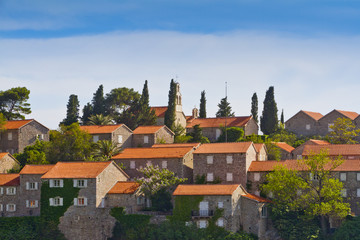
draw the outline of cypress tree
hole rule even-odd
[[[67,113],[66,118],[60,123],[67,126],[72,124],[73,123],[78,122],[79,116],[79,105],[78,96],[73,94],[71,96],[70,94],[69,100],[67,106]]]
[[[165,114],[164,122],[167,127],[171,129],[173,129],[175,125],[175,121],[176,101],[176,84],[172,78],[170,85],[170,88],[168,96],[168,108]]]
[[[199,118],[206,118],[206,103],[205,90],[201,92],[200,107]]]
[[[90,103],[86,103],[88,104],[84,106],[83,111],[82,109],[83,114],[81,118],[82,125],[89,125],[89,117],[93,115],[93,107]]]
[[[233,111],[232,113],[232,109],[229,102],[227,101],[227,97],[223,98],[222,98],[220,103],[218,105],[219,109],[216,114],[216,117],[233,117],[235,115]]]
[[[93,109],[93,115],[98,115],[100,114],[105,115],[105,101],[103,89],[103,85],[100,85],[96,92],[94,93],[92,101]]]
[[[156,118],[155,111],[150,109],[149,103],[149,99],[148,82],[146,79],[145,81],[141,97],[140,96],[138,111],[138,125],[154,125],[156,122]]]
[[[256,92],[255,92],[252,97],[251,108],[251,114],[255,121],[258,122],[258,100]]]
[[[284,124],[284,112],[282,108],[281,119],[281,123]]]
[[[265,134],[270,134],[276,131],[278,127],[278,112],[277,105],[274,98],[274,87],[272,86],[267,90],[266,95],[264,101],[264,108],[262,114],[260,118],[260,123],[261,131]]]

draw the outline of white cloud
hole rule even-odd
[[[117,32],[102,35],[40,40],[0,39],[0,81],[2,90],[17,86],[27,86],[31,91],[31,103],[34,117],[50,128],[56,128],[58,124],[65,116],[67,100],[70,94],[77,94],[81,102],[81,107],[89,101],[99,85],[103,83],[106,93],[116,87],[128,87],[141,91],[145,79],[149,80],[151,105],[166,105],[170,79],[177,75],[181,86],[185,114],[190,114],[193,107],[199,105],[200,91],[206,90],[208,115],[213,116],[217,110],[217,105],[224,94],[225,81],[228,82],[229,101],[237,115],[248,115],[250,111],[250,103],[253,92],[257,92],[259,99],[259,114],[261,114],[265,92],[270,85],[275,85],[275,97],[278,104],[279,112],[284,108],[286,120],[301,109],[326,113],[335,108],[360,112],[356,99],[356,89],[359,89],[359,57],[360,49],[357,37],[341,38],[328,36],[319,38],[303,38],[256,32],[234,32],[217,35],[186,34],[174,32]]]

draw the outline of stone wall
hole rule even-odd
[[[286,130],[287,130],[294,133],[298,136],[302,135],[305,136],[313,136],[318,134],[318,122],[314,119],[312,118],[308,115],[301,111],[300,111],[287,121],[286,120],[285,126]],[[306,125],[309,125],[310,129],[306,129]]]
[[[156,143],[156,141],[155,134],[133,134],[132,139],[132,147],[150,147]],[[145,136],[149,137],[148,138],[148,142],[146,144],[144,140]]]
[[[1,195],[0,193],[0,204],[4,205],[3,206],[3,210],[0,214],[1,217],[12,217],[21,216],[21,211],[19,211],[19,204],[21,196],[20,193],[19,188],[21,187],[17,186],[0,186],[3,190],[3,194]],[[6,205],[8,204],[15,204],[16,206],[16,211],[12,212],[10,212],[6,210]],[[15,188],[16,190],[16,194],[14,195],[8,195],[7,193],[7,189],[9,188]]]
[[[0,159],[0,173],[7,173],[9,169],[10,170],[16,167],[20,167],[19,163],[12,157],[8,154],[6,155]]]
[[[155,143],[161,143],[161,141],[165,141],[165,143],[174,143],[174,135],[168,128],[164,127],[155,133]]]
[[[343,115],[336,111],[333,111],[331,112],[319,120],[319,124],[317,134],[321,136],[324,136],[328,134],[329,132],[329,124],[333,124],[336,119],[340,118],[344,118],[344,116]]]
[[[256,134],[257,136],[259,128],[257,123],[256,123],[255,119],[251,118],[248,122],[243,129],[244,129],[244,135],[247,136],[252,134]]]
[[[106,207],[110,208],[115,207],[124,207],[127,214],[134,214],[138,212],[139,211],[141,211],[144,206],[144,204],[137,204],[137,197],[138,197],[136,193],[132,194],[107,194],[106,199]]]
[[[132,132],[128,128],[123,125],[122,126],[115,130],[112,134],[112,141],[113,141],[118,144],[118,146],[122,147],[122,149],[132,147]],[[122,143],[119,143],[119,137],[117,137],[121,135],[122,137]]]
[[[19,153],[19,147],[20,149],[19,142],[19,130],[5,130],[7,131],[0,132],[0,152],[9,152],[10,154]],[[12,135],[12,140],[9,140],[8,138],[8,134],[11,133]]]
[[[22,152],[26,146],[32,145],[35,144],[36,140],[38,139],[38,135],[42,135],[43,137],[42,141],[49,141],[49,129],[47,128],[35,121],[33,121],[20,128],[19,131],[19,152]]]
[[[19,214],[22,216],[40,216],[41,202],[41,188],[42,184],[41,177],[43,175],[27,174],[21,174],[20,177],[20,187],[19,208]],[[27,207],[26,204],[27,199],[28,201],[35,200],[38,202],[38,207]],[[33,183],[37,183],[37,189],[27,189],[27,182],[28,184]]]

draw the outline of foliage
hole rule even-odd
[[[250,141],[254,143],[264,143],[267,139],[268,136],[266,135],[262,135],[250,134],[252,135],[245,136],[243,140],[241,141]]]
[[[291,132],[290,132],[284,128],[284,125],[280,124],[278,129],[276,131],[269,135],[269,137],[273,140],[271,141],[278,142],[285,142],[290,145],[293,146],[297,140],[297,138],[295,134]]]
[[[206,103],[205,90],[201,92],[200,104],[199,117],[200,118],[206,118]]]
[[[192,133],[191,131],[188,135],[192,137],[189,141],[190,142],[199,143],[197,142],[204,143],[208,143],[210,142],[206,136],[205,138],[202,134],[202,129],[199,124],[195,125],[193,127]]]
[[[255,121],[258,122],[258,100],[256,92],[255,92],[252,97],[251,106],[251,114]]]
[[[175,120],[176,102],[176,84],[172,78],[170,85],[170,88],[168,96],[168,107],[165,113],[164,122],[167,127],[172,130],[174,128]]]
[[[271,139],[267,139],[267,141],[265,143],[267,149],[268,155],[268,160],[277,160],[277,161],[281,160],[281,151],[276,145],[271,142]]]
[[[30,90],[29,90],[25,87],[17,87],[4,91],[0,91],[0,111],[7,120],[25,119],[25,116],[22,114],[29,114],[31,113],[30,104],[28,103],[27,102],[29,98]]]
[[[114,156],[120,153],[121,151],[121,147],[118,147],[116,143],[110,140],[99,140],[93,147],[93,151],[94,157],[98,160],[103,161],[107,161],[109,160]]]
[[[152,209],[156,211],[161,211],[165,212],[171,210],[173,207],[171,201],[171,194],[165,189],[161,189],[153,195],[150,197],[152,204]]]
[[[103,85],[100,85],[95,93],[94,93],[92,101],[92,115],[105,115],[106,111],[105,101],[103,89]]]
[[[24,148],[24,151],[21,153],[14,154],[14,156],[20,163],[21,167],[25,166],[27,164],[49,164],[46,157],[46,151],[49,147],[51,143],[52,142],[42,141],[36,140],[35,144],[34,145],[30,145]]]
[[[242,128],[238,127],[229,127],[231,128],[226,128],[227,137],[227,142],[238,142],[242,140],[244,136],[244,131]],[[225,133],[225,129],[223,126],[222,129],[222,133],[219,137],[217,141],[218,142],[225,142],[225,137],[226,139]]]
[[[174,134],[174,142],[177,143],[185,143],[189,141],[191,141],[192,137],[187,135],[185,135],[185,131],[186,132],[184,127],[181,126],[183,125],[177,124],[176,124],[173,130]]]
[[[79,116],[79,105],[78,96],[73,94],[71,96],[70,94],[69,100],[67,106],[67,112],[66,117],[60,124],[68,126],[74,123],[78,122]]]
[[[174,141],[174,143],[185,143],[190,142],[192,141],[192,137],[189,135],[181,135],[179,136],[175,136]]]
[[[91,115],[88,119],[88,125],[109,125],[113,124],[113,120],[111,116],[109,115],[105,116],[101,114],[97,114],[95,115]]]
[[[82,125],[89,125],[89,117],[92,115],[93,111],[93,106],[89,103],[86,104],[88,105],[85,105],[82,111],[83,111],[83,116],[81,118]]]
[[[219,108],[216,114],[216,117],[234,117],[235,115],[234,111],[233,113],[229,102],[227,101],[227,97],[223,97],[218,105],[218,109]]]
[[[0,113],[0,132],[5,130],[6,119],[2,113]]]
[[[196,175],[195,180],[195,184],[206,184],[206,178],[205,174],[201,175]]]
[[[170,221],[177,222],[182,222],[184,223],[191,220],[191,212],[194,210],[199,210],[199,206],[200,202],[204,199],[204,196],[198,196],[192,195],[194,196],[176,196],[174,202],[175,207],[174,205],[173,215],[169,217]]]
[[[137,116],[138,114],[137,121],[137,125],[139,126],[150,125],[154,125],[156,122],[157,116],[155,115],[155,111],[150,109],[149,102],[149,96],[148,85],[148,81],[146,80],[144,84],[144,85],[141,97],[140,96],[139,106],[136,108],[138,109]]]
[[[350,217],[352,218],[348,219],[342,223],[342,225],[338,228],[333,236],[332,240],[359,240],[360,238],[360,217]]]
[[[264,101],[264,108],[262,114],[260,118],[260,123],[261,131],[265,134],[270,134],[276,131],[278,126],[278,115],[277,105],[275,101],[274,94],[274,87],[272,86],[267,90],[266,95]]]
[[[92,150],[92,139],[91,135],[86,132],[81,130],[78,123],[74,123],[68,126],[61,125],[59,131],[50,131],[50,136],[51,144],[46,152],[47,160],[51,163],[55,163],[59,161],[82,161],[90,157]]]
[[[282,109],[280,121],[281,124],[284,124],[284,110]]]
[[[359,143],[354,139],[359,136],[360,130],[360,129],[356,129],[356,127],[352,120],[348,118],[339,118],[334,121],[334,125],[333,125],[329,127],[333,130],[328,134],[329,139],[332,144],[352,144]]]

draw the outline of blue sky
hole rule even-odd
[[[359,89],[360,59],[360,1],[306,1],[267,1],[249,0],[227,1],[158,1],[97,1],[93,0],[81,1],[0,0],[0,82],[3,90],[18,86],[27,86],[31,91],[30,101],[33,113],[27,117],[35,118],[50,128],[55,128],[65,116],[67,100],[70,94],[78,94],[82,108],[89,101],[99,85],[103,83],[106,93],[116,87],[129,87],[140,91],[146,78],[149,82],[151,105],[166,105],[170,79],[176,77],[180,83],[185,114],[190,114],[193,107],[199,105],[200,92],[206,89],[208,102],[208,115],[214,116],[219,102],[224,95],[224,82],[228,82],[229,100],[236,115],[248,115],[250,111],[250,99],[254,91],[258,93],[260,114],[266,89],[273,84],[275,88],[275,96],[279,110],[285,109],[285,120],[300,110],[318,111],[325,114],[333,109],[340,109],[360,112],[355,91]]]

